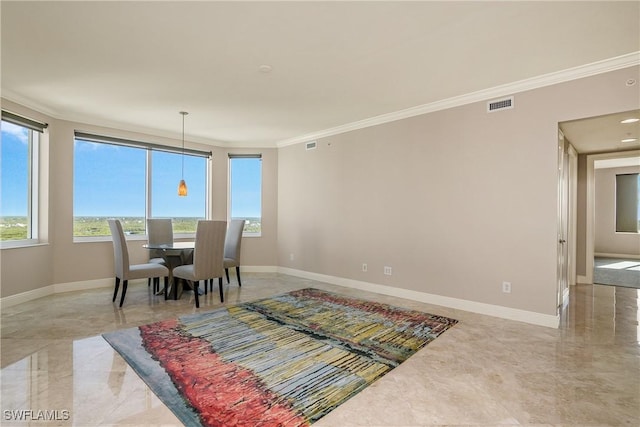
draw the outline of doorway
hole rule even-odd
[[[596,217],[598,192],[596,190],[596,170],[601,168],[614,170],[629,167],[636,168],[640,168],[640,150],[634,150],[630,151],[587,155],[587,202],[586,223],[587,227],[586,232],[586,275],[585,279],[586,283],[595,283],[594,278],[594,269],[596,265],[596,257],[600,258],[623,259],[619,262],[627,261],[632,262],[633,257],[629,257],[628,251],[612,249],[604,253],[596,253],[596,241],[597,229],[602,226],[596,226],[598,218]],[[627,236],[640,241],[640,236]],[[611,225],[611,232],[615,234],[615,225]],[[599,264],[607,264],[605,260]],[[637,247],[637,244],[632,243],[631,245]],[[606,277],[613,277],[610,273]],[[600,279],[609,281],[609,279]]]
[[[635,109],[601,116],[584,118],[562,122],[558,124],[567,144],[573,147],[578,158],[577,177],[570,172],[569,184],[570,190],[577,201],[570,201],[569,205],[575,209],[569,216],[577,219],[575,225],[570,223],[567,241],[571,247],[573,243],[573,272],[569,270],[569,283],[593,283],[593,276],[595,249],[595,166],[595,161],[636,157],[640,156],[640,110]]]
[[[577,180],[577,153],[573,146],[566,140],[562,131],[558,128],[558,212],[557,216],[558,220],[557,228],[558,232],[557,255],[558,253],[557,270],[557,306],[559,310],[568,303],[569,291],[569,286],[576,284],[576,248],[577,200],[576,196]]]

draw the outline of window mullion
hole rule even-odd
[[[145,228],[146,230],[146,218],[153,218],[152,205],[152,170],[153,166],[152,161],[152,150],[148,149],[146,153],[147,154],[146,180],[146,207]]]
[[[39,177],[38,173],[39,157],[39,133],[29,129],[28,135],[29,145],[29,168],[28,203],[28,239],[38,239],[39,235],[38,230],[38,220],[39,222],[38,211]]]
[[[212,160],[210,157],[206,162],[206,167],[205,171],[206,179],[206,183],[205,188],[209,189],[213,188],[213,171]],[[212,219],[213,215],[213,211],[212,202],[213,198],[210,191],[205,191],[205,219]]]

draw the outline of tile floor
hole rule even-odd
[[[640,426],[640,290],[607,286],[579,285],[571,288],[570,303],[566,309],[559,329],[540,327],[336,286],[278,274],[246,274],[241,289],[233,283],[226,287],[226,304],[250,300],[309,286],[425,311],[458,319],[459,323],[393,371],[316,423],[318,427],[355,426],[511,425]],[[180,301],[165,301],[151,294],[145,283],[131,283],[123,310],[111,303],[112,290],[107,288],[54,295],[4,309],[1,316],[1,425],[150,426],[172,426],[181,423],[155,396],[124,361],[100,336],[102,332],[131,327],[195,311],[191,293],[185,293]],[[58,421],[17,422],[13,419],[19,410],[32,410],[34,418],[47,409]],[[218,292],[201,298],[201,311],[219,307]]]

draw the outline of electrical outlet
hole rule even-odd
[[[290,253],[290,260],[293,261],[294,259],[294,254],[292,253]]]
[[[385,266],[384,269],[384,274],[387,275],[391,276],[392,274],[392,267],[388,266]]]
[[[511,293],[511,283],[506,281],[502,283],[502,292],[505,293]]]
[[[363,263],[362,266],[362,270],[363,272],[367,272],[368,268],[367,264],[365,263]]]

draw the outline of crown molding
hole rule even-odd
[[[319,131],[280,141],[276,143],[276,147],[283,147],[339,134],[408,118],[429,113],[501,97],[517,93],[592,76],[633,66],[640,65],[640,50],[628,54],[556,72],[546,74],[454,97],[393,112]]]
[[[135,125],[109,120],[101,120],[90,116],[79,114],[62,114],[31,99],[18,94],[11,90],[3,89],[0,99],[6,100],[37,112],[57,120],[66,121],[91,127],[114,129],[118,132],[129,132],[151,137],[157,137],[170,139],[179,141],[182,138],[180,132],[164,131],[147,127]],[[264,143],[258,142],[241,143],[241,145],[232,141],[225,141],[212,139],[188,134],[184,134],[187,139],[187,143],[196,143],[212,147],[225,149],[246,148],[276,148],[275,143],[271,142]]]
[[[48,107],[29,98],[23,96],[9,89],[2,89],[1,98],[6,100],[20,105],[48,116],[55,119],[62,119],[55,111]]]
[[[385,114],[271,143],[243,143],[239,146],[235,142],[215,140],[189,135],[189,141],[221,148],[278,148],[314,140],[425,114],[510,95],[517,93],[592,76],[633,66],[640,65],[640,50],[631,53],[576,67],[486,89]],[[110,121],[98,120],[90,117],[78,115],[64,115],[29,98],[24,97],[11,90],[3,89],[1,94],[2,98],[39,112],[55,119],[74,122],[173,139],[179,139],[179,134],[172,132],[165,132],[149,128]]]
[[[127,132],[134,133],[145,136],[164,138],[181,141],[181,136],[180,132],[164,131],[142,126],[128,124],[116,121],[96,119],[90,116],[79,114],[62,114],[29,98],[24,97],[11,90],[3,89],[1,98],[50,117],[56,120],[71,122],[83,126],[110,129],[114,129],[118,132]],[[196,143],[209,146],[221,148],[230,147],[235,147],[233,144],[222,141],[214,140],[186,134],[187,143]],[[93,131],[85,129],[89,132]]]

